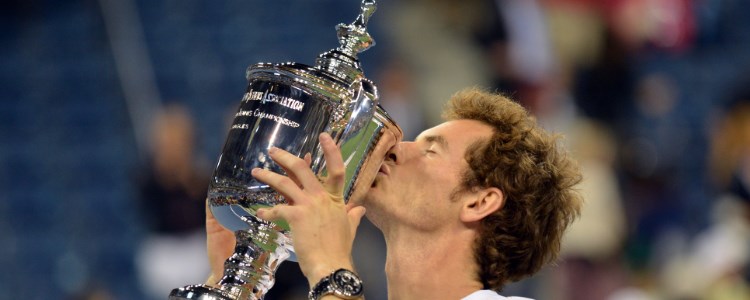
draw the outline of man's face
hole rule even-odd
[[[390,150],[365,200],[369,218],[382,229],[384,224],[403,223],[422,229],[428,229],[452,219],[458,220],[457,210],[462,204],[450,200],[451,194],[460,185],[462,173],[468,165],[464,157],[468,146],[480,140],[490,138],[493,129],[484,123],[473,120],[453,120],[441,124],[421,133],[414,142],[400,142]]]

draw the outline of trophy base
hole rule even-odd
[[[172,290],[169,296],[169,300],[193,299],[196,300],[236,300],[225,293],[221,290],[209,286],[203,285],[191,285],[183,287]]]

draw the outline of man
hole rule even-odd
[[[267,220],[285,219],[290,225],[299,265],[318,299],[346,299],[346,294],[319,290],[331,280],[331,273],[340,269],[355,271],[351,253],[355,231],[364,213],[383,232],[387,247],[386,269],[389,299],[508,299],[496,294],[505,284],[531,275],[556,258],[564,230],[578,215],[582,200],[573,188],[580,180],[578,169],[559,147],[557,139],[543,131],[522,107],[504,97],[469,88],[453,96],[444,113],[446,122],[425,131],[413,142],[401,142],[390,150],[367,196],[358,203],[344,204],[342,196],[345,168],[339,151],[328,134],[321,134],[320,140],[327,163],[329,176],[321,183],[309,168],[309,162],[279,149],[270,150],[270,155],[290,176],[285,176],[261,169],[253,169],[253,176],[271,186],[286,197],[291,203],[257,211],[258,216]],[[232,233],[222,228],[209,214],[207,224],[209,251],[213,273],[208,284],[214,284],[221,276],[223,261],[231,254],[234,241]],[[357,288],[356,275],[347,279]]]

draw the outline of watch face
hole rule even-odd
[[[337,289],[346,295],[351,296],[356,296],[361,295],[362,291],[362,282],[357,275],[345,269],[342,269],[335,272],[332,277],[332,280]]]

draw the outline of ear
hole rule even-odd
[[[471,222],[476,222],[502,208],[504,201],[504,196],[501,190],[494,187],[486,188],[469,194],[464,197],[464,202],[460,214],[460,218],[462,222],[470,223]]]

